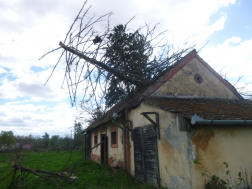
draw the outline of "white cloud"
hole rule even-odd
[[[232,38],[225,40],[224,44],[222,45],[224,46],[228,46],[231,44],[229,43],[233,43],[236,44],[241,42],[241,38],[239,37],[235,37],[233,36]]]
[[[232,73],[229,73],[233,76],[237,76],[237,73],[243,74],[247,76],[251,76],[250,70],[252,59],[251,51],[252,45],[252,39],[241,42],[241,39],[238,37],[233,37],[231,38],[226,40],[223,44],[219,44],[215,46],[206,46],[201,53],[203,58],[207,60],[211,60],[210,63],[213,67],[215,67],[219,65],[226,65],[228,70],[226,71]],[[234,73],[233,74],[234,68],[236,73]],[[232,45],[232,43],[234,43],[237,45]]]
[[[162,20],[162,28],[159,30],[163,30],[167,29],[170,30],[174,33],[170,38],[174,37],[176,43],[180,42],[181,43],[185,41],[188,37],[193,36],[198,37],[197,42],[201,43],[203,41],[210,35],[214,32],[223,29],[226,18],[225,13],[216,21],[212,24],[209,24],[211,15],[217,12],[220,8],[234,4],[236,0],[232,0],[218,1],[220,0],[207,1],[207,2],[199,0],[188,0],[176,1],[158,0],[149,4],[145,1],[134,1],[135,5],[136,5],[138,10],[142,11],[140,16],[141,22],[136,22],[136,24],[143,23],[144,20],[148,22],[152,21],[156,22]]]
[[[18,102],[6,103],[0,106],[0,130],[14,130],[14,134],[25,134],[42,135],[47,131],[50,135],[70,133],[69,127],[73,125],[75,109],[70,108],[68,104],[61,102],[68,97],[67,87],[61,88],[64,75],[64,70],[61,63],[45,87],[44,84],[51,73],[53,67],[57,61],[61,51],[52,53],[38,62],[38,60],[43,54],[53,49],[58,47],[59,41],[64,40],[66,34],[71,24],[81,7],[83,2],[78,0],[56,0],[52,1],[46,0],[10,0],[6,1],[0,1],[0,23],[1,27],[0,36],[0,73],[2,77],[0,81],[0,98],[15,100],[18,97],[25,97],[26,103]],[[170,30],[167,37],[172,43],[173,39],[176,44],[184,42],[187,38],[192,36],[198,38],[197,43],[204,43],[206,38],[213,33],[223,29],[227,17],[224,12],[215,22],[210,23],[210,17],[221,8],[227,6],[234,4],[236,0],[214,0],[205,2],[201,0],[181,0],[177,1],[169,0],[159,0],[155,1],[147,0],[133,0],[125,1],[107,0],[105,4],[103,0],[94,0],[88,2],[87,6],[92,5],[90,16],[94,13],[98,16],[113,11],[114,15],[111,18],[111,26],[127,22],[132,16],[137,15],[135,19],[128,25],[129,29],[133,28],[135,29],[147,22],[154,24],[162,20],[161,24],[158,26],[157,31]],[[249,60],[251,63],[251,55],[248,53],[251,48],[251,40],[243,43],[239,38],[236,37],[226,40],[226,43],[211,47],[207,47],[205,55],[201,55],[205,60],[210,58],[217,64],[228,60],[229,64],[238,66],[236,61],[243,61],[244,67],[249,66]],[[59,103],[58,105],[53,107],[49,105],[36,105],[31,103],[42,101],[55,101]],[[30,69],[33,65],[45,69],[39,72],[35,72]],[[249,69],[238,68],[239,72],[244,72],[248,76]],[[234,55],[237,51],[242,56],[231,58],[229,51]],[[98,32],[104,26],[100,25],[95,27]],[[83,91],[79,90],[77,95],[81,95]],[[213,53],[216,56],[206,56]],[[8,72],[3,68],[10,68]],[[85,84],[81,83],[79,87],[81,87]],[[14,77],[10,80],[8,76]],[[237,46],[230,46],[233,44]]]
[[[52,70],[53,69],[48,69],[48,70],[37,73],[21,74],[19,74],[19,78],[18,78],[14,80],[10,80],[6,77],[2,80],[2,84],[0,87],[0,98],[10,99],[14,99],[18,97],[29,97],[34,101],[38,101],[42,100],[49,101],[60,101],[64,99],[68,98],[68,94],[66,90],[61,88],[62,78],[63,80],[64,73],[59,70],[60,71],[55,71],[55,72],[53,76],[46,85],[44,85]]]
[[[8,73],[7,72],[4,68],[0,67],[0,74],[4,73]]]
[[[244,76],[243,77],[237,86],[240,88],[246,86],[246,88],[242,91],[252,91],[252,85],[251,68],[252,56],[251,52],[252,46],[252,37],[250,40],[242,41],[240,37],[233,36],[232,38],[228,39],[221,44],[214,46],[206,46],[200,54],[201,57],[206,61],[214,68],[218,71],[220,69],[225,66],[224,74],[227,74],[227,78],[232,84],[236,83],[239,76]]]
[[[7,1],[1,4],[7,9],[2,8],[3,14],[9,14],[8,11],[18,14],[23,22],[32,23],[23,30],[14,23],[10,22],[11,26],[11,31],[7,30],[0,30],[1,41],[0,50],[0,59],[1,65],[11,69],[13,74],[18,75],[21,73],[25,74],[30,72],[30,67],[35,65],[45,68],[49,66],[53,66],[57,60],[59,53],[54,53],[50,55],[50,59],[44,59],[38,62],[38,58],[51,49],[58,47],[59,41],[63,40],[67,31],[71,23],[79,10],[81,6],[81,2],[77,1],[44,1],[40,0],[36,1],[18,1],[14,4]],[[95,12],[98,16],[114,10],[115,15],[111,17],[111,25],[122,23],[126,23],[132,16],[138,14],[135,20],[128,26],[131,28],[138,28],[140,24],[152,22],[157,22],[163,20],[158,30],[160,31],[168,29],[174,33],[169,33],[170,41],[174,37],[175,43],[181,43],[191,36],[198,37],[197,43],[205,42],[203,41],[214,32],[223,29],[226,18],[225,14],[214,23],[209,25],[209,17],[221,7],[235,3],[234,0],[219,1],[215,0],[206,3],[199,0],[186,1],[188,0],[178,1],[163,1],[165,0],[143,2],[143,0],[122,2],[111,0],[105,4],[100,0],[96,0],[88,3],[93,5],[91,12]]]
[[[0,130],[12,130],[15,135],[26,135],[31,134],[35,136],[38,135],[43,135],[46,131],[51,135],[59,134],[63,136],[67,133],[69,133],[69,127],[74,124],[74,116],[76,111],[74,108],[70,108],[69,104],[64,103],[60,103],[51,109],[50,109],[45,105],[22,104],[17,104],[13,105],[12,103],[7,103],[0,106]]]
[[[15,21],[16,22],[20,20],[20,17],[15,11],[8,9],[4,12],[2,12],[0,13],[1,17],[5,17],[12,21]]]
[[[46,107],[46,105],[40,105],[36,106],[32,104],[26,104],[16,105],[16,103],[7,103],[6,105],[5,103],[5,108],[6,108],[12,111],[25,112],[43,112]]]
[[[118,24],[125,23],[136,14],[136,18],[128,25],[128,28],[137,28],[142,25],[146,23],[150,23],[154,24],[161,21],[161,25],[157,29],[157,31],[171,30],[172,33],[167,34],[171,42],[174,38],[175,43],[183,43],[189,37],[193,36],[198,38],[198,42],[200,43],[206,39],[210,35],[214,32],[224,29],[224,24],[227,17],[224,12],[215,22],[210,24],[210,17],[220,9],[220,8],[232,5],[237,1],[233,0],[223,0],[225,1],[217,0],[207,1],[207,2],[199,0],[181,0],[177,1],[169,0],[159,0],[155,1],[147,0],[140,0],[120,1],[108,0],[105,5],[103,0],[96,0],[88,3],[92,6],[91,13],[96,13],[96,15],[101,15],[113,11],[114,14],[111,18],[111,26]]]

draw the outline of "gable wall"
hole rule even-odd
[[[232,98],[237,98],[232,91],[228,88],[211,72],[196,58],[193,58],[190,62],[183,67],[165,83],[156,91],[151,95],[158,95],[165,96],[163,95],[182,96],[192,96],[209,97]],[[200,84],[196,83],[194,79],[195,74],[199,74],[203,77],[203,82]]]

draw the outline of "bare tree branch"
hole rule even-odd
[[[42,178],[49,180],[54,183],[57,187],[57,188],[61,188],[63,187],[59,187],[56,181],[55,181],[50,178],[56,178],[67,181],[71,183],[72,182],[76,180],[69,177],[64,176],[60,174],[56,174],[48,171],[37,169],[32,169],[27,167],[21,166],[23,165],[13,163],[12,167],[14,168],[13,178],[11,183],[10,184],[8,188],[10,188],[10,187],[18,182],[19,187],[20,187],[20,183],[22,175],[23,172],[24,182],[24,189],[25,187],[25,177],[30,173],[31,173]],[[17,170],[20,170],[20,174],[14,181],[15,175],[15,174]],[[26,171],[28,174],[26,175],[25,175]],[[43,174],[40,174],[41,173]]]
[[[47,55],[51,53],[60,49],[62,48],[59,47],[50,51],[45,54],[40,58],[38,59],[40,60],[46,56]]]
[[[121,79],[129,82],[136,85],[137,86],[143,86],[143,84],[142,84],[137,81],[132,79],[133,78],[128,77],[122,73],[121,73],[114,69],[101,62],[97,61],[94,59],[92,59],[79,52],[78,51],[78,50],[72,48],[64,45],[61,41],[60,43],[60,46],[67,51],[72,53],[85,60],[91,63],[92,64],[96,65],[105,70],[113,74],[119,78],[121,78]]]
[[[51,74],[45,84],[48,82],[63,56],[65,55],[65,72],[62,87],[67,86],[72,106],[76,105],[78,93],[78,89],[81,88],[83,96],[81,103],[81,107],[86,111],[91,104],[96,104],[95,108],[99,106],[103,103],[112,79],[113,78],[120,80],[118,84],[121,87],[125,87],[125,83],[130,83],[129,89],[133,90],[139,87],[145,86],[155,81],[158,75],[161,73],[171,65],[178,61],[187,53],[192,50],[195,46],[194,44],[190,45],[186,41],[180,49],[175,49],[173,43],[166,42],[166,35],[169,30],[156,33],[159,23],[155,24],[152,28],[149,23],[139,27],[135,30],[128,31],[135,35],[139,33],[143,41],[145,54],[148,58],[146,63],[145,69],[127,69],[127,62],[120,60],[121,64],[125,64],[124,69],[119,69],[111,64],[111,59],[106,55],[106,50],[110,44],[109,37],[113,30],[110,25],[110,20],[112,12],[97,17],[94,15],[89,16],[90,6],[85,9],[87,2],[86,0],[78,13],[65,37],[64,41],[59,43],[60,47],[63,51],[53,69]],[[124,26],[125,29],[135,18],[134,15]],[[97,36],[101,39],[100,43],[93,43],[93,41]],[[59,49],[58,48],[45,54],[41,58]]]

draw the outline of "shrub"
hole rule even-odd
[[[227,169],[226,174],[227,175],[223,178],[221,178],[215,175],[212,175],[201,163],[196,160],[194,160],[194,163],[197,164],[201,165],[202,168],[206,170],[203,173],[202,171],[202,176],[205,176],[211,179],[210,180],[207,184],[206,187],[206,189],[232,189],[230,188],[241,186],[243,183],[244,185],[244,179],[242,177],[241,172],[238,173],[238,177],[239,183],[237,183],[234,187],[231,182],[232,180],[232,178],[230,174],[230,170],[228,168],[229,166],[227,162],[225,162],[223,163]]]

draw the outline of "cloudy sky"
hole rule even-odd
[[[58,47],[58,43],[63,40],[69,28],[81,7],[84,1],[77,0],[0,0],[0,130],[12,130],[15,135],[28,135],[41,136],[47,131],[50,136],[58,134],[62,136],[69,134],[75,120],[76,108],[70,106],[67,89],[61,87],[64,74],[61,66],[57,69],[48,83],[44,86],[59,55],[57,52],[49,55],[42,59],[38,60],[42,55],[51,50]],[[198,54],[217,71],[221,73],[229,81],[237,87],[246,87],[244,91],[252,91],[252,23],[251,0],[213,0],[209,1],[195,0],[129,0],[125,1],[111,0],[89,0],[88,5],[92,5],[91,12],[98,16],[113,11],[110,24],[114,25],[126,22],[136,14],[136,19],[129,24],[130,28],[136,28],[145,23],[155,23],[161,21],[158,30],[170,30],[170,34],[166,37],[175,44],[181,44],[188,38],[196,39],[197,44],[209,43]],[[239,76],[243,76],[240,82],[235,83]],[[197,51],[201,46],[199,45]]]

